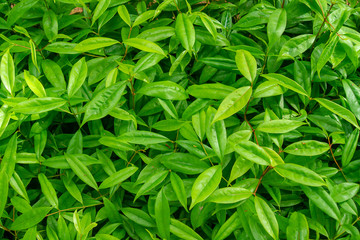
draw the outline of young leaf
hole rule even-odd
[[[254,200],[256,212],[261,223],[264,228],[269,235],[274,239],[278,239],[279,233],[279,226],[274,213],[268,205],[262,198],[256,197],[255,196],[255,200]]]
[[[251,55],[251,53],[245,50],[238,50],[237,49],[235,58],[236,64],[241,74],[252,83],[253,83],[256,77],[257,65],[255,58]]]
[[[256,130],[268,133],[272,133],[279,134],[286,133],[296,129],[297,128],[305,124],[305,123],[293,120],[290,120],[283,119],[279,120],[273,120],[260,123]]]
[[[335,202],[331,197],[323,188],[319,187],[315,187],[301,186],[302,189],[308,198],[320,209],[326,214],[335,219],[335,220],[339,220],[340,218],[340,212]]]
[[[270,165],[271,161],[270,157],[263,148],[259,146],[253,142],[249,141],[241,141],[234,145],[234,150],[241,156],[245,159],[252,162],[262,165]]]
[[[100,0],[95,9],[93,14],[92,21],[92,25],[94,24],[96,20],[100,18],[102,14],[106,11],[110,4],[111,0]]]
[[[62,99],[63,98],[48,97],[44,97],[42,98],[36,98],[23,101],[17,104],[16,105],[12,110],[15,112],[25,114],[37,114],[50,111],[61,107],[62,106],[66,104],[66,100]]]
[[[217,190],[210,195],[207,200],[209,202],[213,202],[217,203],[226,204],[235,203],[246,199],[250,197],[253,193],[249,190],[244,188],[238,187],[229,187],[225,188],[221,188]]]
[[[46,93],[44,88],[40,81],[34,76],[29,73],[28,71],[24,71],[24,77],[27,84],[32,91],[39,97],[46,97]]]
[[[59,65],[53,61],[48,59],[41,61],[41,65],[44,73],[49,82],[56,88],[58,88],[64,90],[66,89],[66,84],[64,76],[61,69]]]
[[[100,119],[104,117],[110,113],[115,107],[119,101],[125,89],[125,82],[119,82],[107,88],[105,88],[96,94],[96,95],[85,107],[85,113],[82,125],[91,120],[95,120]]]
[[[159,232],[159,235],[164,239],[170,239],[170,209],[168,200],[162,188],[157,195],[155,203],[155,217],[157,228]]]
[[[181,13],[177,15],[175,26],[176,36],[179,40],[184,48],[190,53],[192,52],[192,49],[195,43],[195,32],[194,27],[192,23],[187,15],[183,13]]]
[[[291,144],[284,149],[284,152],[295,155],[302,156],[314,156],[322,154],[328,151],[329,149],[329,144],[322,142],[321,142],[314,140],[303,140],[305,141],[301,141]]]
[[[359,129],[360,128],[353,113],[347,109],[341,106],[340,105],[329,100],[324,98],[316,98],[313,100],[315,100],[321,105],[337,115],[341,117]]]
[[[14,61],[11,54],[9,50],[8,49],[2,57],[0,65],[0,70],[1,68],[0,74],[1,80],[4,85],[5,89],[12,95],[14,95],[13,88],[14,90],[15,82],[15,70]]]
[[[271,49],[275,43],[280,40],[281,35],[282,35],[285,30],[287,21],[287,17],[286,10],[283,8],[279,8],[281,9],[277,9],[270,15],[269,20],[267,27],[267,33],[269,41],[269,49]]]
[[[309,239],[309,228],[308,223],[306,218],[304,214],[297,212],[293,212],[295,213],[292,213],[290,218],[289,220],[289,224],[286,229],[286,235],[288,239],[301,240],[305,240]]]
[[[130,27],[131,27],[131,21],[129,13],[127,9],[124,5],[120,5],[122,6],[119,6],[117,10],[119,15],[124,22]]]
[[[263,74],[262,76],[270,81],[274,82],[282,86],[298,93],[309,97],[307,92],[303,89],[303,87],[296,82],[289,78],[279,74],[273,73],[269,73],[271,74]]]
[[[191,203],[190,209],[192,209],[196,204],[205,200],[213,193],[218,186],[221,180],[222,174],[222,170],[221,165],[217,165],[210,168],[209,168],[199,175],[195,181],[191,191],[192,202]]]
[[[80,52],[86,52],[97,49],[111,46],[120,42],[114,39],[102,37],[92,37],[94,38],[89,38],[81,42],[74,47],[73,50]]]
[[[53,207],[58,208],[59,203],[57,195],[55,190],[51,183],[43,173],[41,173],[38,175],[38,179],[41,187],[41,190],[44,195],[48,201],[52,206]]]
[[[148,40],[137,38],[130,38],[125,40],[124,39],[123,43],[130,46],[141,50],[147,52],[156,53],[161,55],[166,56],[166,55],[164,51],[160,46],[153,42]]]
[[[99,187],[99,189],[102,189],[109,188],[115,185],[119,184],[125,180],[133,175],[138,169],[137,167],[128,167],[114,173],[104,180],[103,181]]]
[[[248,102],[251,96],[252,92],[252,88],[248,86],[249,87],[243,87],[236,90],[227,96],[221,103],[216,113],[212,122],[213,123],[220,120],[225,119],[231,116],[241,110]]]
[[[2,216],[3,212],[4,212],[7,201],[8,195],[9,185],[8,176],[4,169],[0,171],[0,207],[0,216]]]
[[[49,41],[51,41],[55,39],[58,34],[58,22],[56,14],[51,10],[48,10],[47,12],[46,10],[43,16],[43,21],[42,21],[45,34]]]
[[[71,97],[80,89],[84,82],[86,78],[88,69],[87,66],[87,64],[84,57],[74,64],[71,70],[69,80],[68,87],[67,89],[69,97]]]
[[[195,232],[195,231],[185,224],[175,219],[171,218],[170,232],[176,236],[188,240],[203,240],[203,238]]]
[[[25,212],[21,215],[15,219],[10,228],[12,230],[17,231],[30,228],[37,225],[37,224],[43,220],[53,207],[36,207],[38,208],[33,208]]]
[[[359,131],[360,130],[356,129],[350,134],[350,137],[346,139],[346,142],[344,147],[342,156],[341,160],[342,162],[342,166],[344,167],[348,165],[352,159],[356,150],[357,145],[358,143],[359,135]]]
[[[140,89],[137,93],[138,94],[142,94],[153,97],[157,97],[162,99],[175,100],[184,100],[188,98],[188,96],[185,91],[183,87],[173,82],[169,81],[162,81],[158,82],[155,82],[147,84]]]
[[[183,181],[176,173],[172,172],[171,171],[170,176],[171,184],[174,191],[177,197],[177,198],[181,204],[185,209],[187,212],[187,197]]]
[[[76,156],[71,154],[71,155],[65,153],[65,156],[66,160],[76,175],[85,183],[96,190],[98,190],[98,187],[96,182],[93,176],[89,170]]]
[[[295,164],[291,163],[287,163],[283,164],[280,164],[275,167],[275,171],[285,178],[286,178],[304,185],[318,187],[325,185],[325,183],[323,179],[316,173],[309,169],[300,165]]]

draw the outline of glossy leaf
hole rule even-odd
[[[195,32],[194,27],[191,21],[187,15],[182,13],[177,16],[177,17],[175,25],[176,36],[179,40],[184,48],[189,52],[191,52],[193,47],[195,43]]]
[[[295,155],[302,156],[314,156],[322,154],[328,151],[329,149],[329,144],[322,142],[321,142],[314,140],[305,140],[303,141],[302,141],[291,144],[284,149],[284,152]]]
[[[12,224],[10,229],[13,230],[21,230],[30,228],[34,226],[43,220],[50,211],[53,208],[49,207],[40,207],[36,208],[33,208],[25,212],[20,216],[16,218],[14,222]]]
[[[69,97],[72,97],[81,87],[85,81],[85,78],[86,80],[88,70],[86,60],[85,62],[85,58],[83,58],[81,59],[73,65],[73,66],[70,73],[69,81],[67,90]]]
[[[302,122],[291,120],[281,119],[283,120],[274,120],[263,122],[256,128],[256,130],[268,133],[272,133],[279,134],[289,132],[296,129],[301,126],[305,124]]]
[[[97,49],[111,46],[115,44],[119,43],[117,40],[109,38],[101,37],[96,37],[92,38],[89,38],[81,42],[74,47],[74,50],[80,52],[86,52]]]
[[[130,38],[125,40],[124,39],[123,43],[130,46],[141,50],[147,52],[158,53],[158,54],[166,56],[166,55],[162,48],[155,43],[151,41],[143,39],[137,38]]]
[[[3,84],[8,92],[12,95],[13,95],[13,90],[15,83],[15,72],[14,61],[12,55],[11,55],[9,50],[5,52],[5,53],[2,57],[0,65],[1,72],[0,75],[2,84]]]
[[[286,163],[284,164],[280,164],[275,167],[275,171],[285,178],[287,178],[293,181],[304,185],[318,187],[325,185],[325,183],[323,179],[318,174],[307,168],[300,165],[295,164],[291,163]]]
[[[255,82],[254,81],[256,77],[257,65],[255,58],[251,55],[251,53],[245,50],[238,50],[237,49],[235,58],[236,64],[241,74],[247,79],[251,82]]]
[[[192,209],[195,205],[196,204],[205,200],[213,193],[218,186],[221,180],[222,174],[222,170],[220,165],[219,165],[209,168],[198,176],[192,188],[191,193],[192,202],[191,203],[190,209]]]
[[[279,233],[279,226],[274,213],[268,205],[262,198],[256,197],[254,199],[256,212],[261,223],[264,228],[269,235],[274,239],[278,239]]]
[[[156,198],[155,205],[155,218],[158,231],[160,236],[165,239],[170,239],[170,210],[169,203],[163,190],[160,190]]]
[[[128,167],[114,173],[104,180],[99,187],[99,189],[102,189],[111,187],[115,185],[119,184],[124,181],[128,178],[132,176],[138,169],[137,167]]]

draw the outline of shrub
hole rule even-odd
[[[360,40],[358,2],[353,0],[332,2],[324,0],[232,1],[170,0],[160,1],[98,0],[23,0],[19,1],[3,1],[0,5],[1,52],[0,171],[0,239],[48,239],[52,240],[93,239],[257,239],[359,239],[358,220],[360,164],[358,147],[360,110],[359,78],[357,74]]]

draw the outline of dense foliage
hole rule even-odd
[[[360,39],[360,17],[357,0],[314,0],[234,1],[168,0],[162,1],[98,0],[32,0],[10,1],[0,0],[1,100],[0,121],[0,239],[48,239],[52,240],[93,239],[184,239],[188,240],[215,239],[360,239],[358,210],[359,206],[360,154],[358,149],[360,110],[360,80],[358,76]]]

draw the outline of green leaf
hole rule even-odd
[[[145,22],[151,18],[152,18],[156,15],[153,14],[155,14],[155,10],[149,10],[145,12],[144,12],[136,18],[133,24],[133,27],[137,26],[144,23]]]
[[[157,228],[159,232],[159,235],[164,239],[170,239],[170,209],[168,200],[162,188],[157,195],[155,203],[155,217]]]
[[[355,129],[346,140],[345,145],[343,150],[343,154],[341,156],[342,166],[344,167],[348,165],[352,159],[356,150],[359,138],[359,130],[357,129]]]
[[[98,187],[96,182],[93,176],[89,170],[76,156],[72,154],[70,155],[65,153],[65,156],[66,160],[76,175],[85,183],[96,190],[98,190]]]
[[[54,110],[61,107],[67,103],[64,99],[52,97],[44,97],[42,98],[35,98],[23,101],[15,105],[15,106],[12,110],[17,113],[28,114],[37,114],[45,112],[50,112],[48,111]]]
[[[109,7],[111,0],[100,0],[95,9],[93,14],[92,21],[92,26],[95,22],[95,21],[101,17],[107,9]]]
[[[221,103],[216,113],[212,122],[213,123],[220,120],[225,119],[231,116],[241,110],[248,102],[251,96],[252,92],[252,88],[248,86],[249,87],[243,87],[236,90],[227,96]]]
[[[344,119],[359,129],[360,128],[353,113],[352,112],[336,103],[324,98],[314,98],[318,103],[327,109]]]
[[[305,124],[305,123],[293,120],[290,120],[283,119],[279,120],[273,120],[260,123],[256,130],[268,133],[272,133],[279,134],[286,133],[296,129],[297,128]]]
[[[168,119],[170,120],[163,120],[155,123],[152,127],[153,128],[160,131],[175,131],[179,129],[184,126],[184,125],[188,123],[180,120],[172,119]]]
[[[214,238],[212,239],[217,240],[222,240],[226,238],[233,232],[241,226],[241,222],[238,215],[238,212],[234,212],[231,217],[227,219],[217,232]]]
[[[161,155],[161,163],[167,168],[173,171],[191,175],[195,174],[199,174],[209,168],[209,164],[205,163],[207,162],[202,161],[197,157],[193,155],[186,153],[169,153],[171,154],[167,154]]]
[[[102,37],[92,37],[94,38],[89,38],[85,40],[82,41],[75,46],[73,50],[80,52],[86,52],[97,49],[111,46],[120,42],[114,39]]]
[[[253,142],[249,141],[241,141],[234,145],[234,150],[241,156],[245,159],[252,162],[262,165],[270,165],[271,161],[270,157],[264,149]]]
[[[101,119],[102,118],[109,114],[115,107],[118,103],[126,87],[125,82],[120,82],[118,83],[113,85],[109,87],[105,88],[96,94],[96,95],[85,107],[85,113],[84,118],[82,124],[83,125],[87,122],[93,120]]]
[[[284,33],[286,26],[287,21],[287,17],[286,10],[283,8],[279,8],[281,9],[277,9],[270,15],[269,20],[267,27],[267,34],[269,41],[269,47],[267,48],[271,49],[274,45],[276,43],[280,40],[281,35]]]
[[[302,240],[308,240],[309,238],[309,228],[306,217],[301,213],[297,212],[293,212],[295,213],[292,213],[290,218],[289,220],[289,224],[286,229],[286,233],[287,239]]]
[[[226,129],[225,124],[223,120],[220,120],[212,124],[215,114],[215,109],[209,107],[207,112],[206,115],[206,136],[211,146],[215,152],[217,156],[222,160],[225,154],[227,141],[226,137]]]
[[[127,207],[125,208],[121,208],[121,210],[126,217],[127,217],[134,222],[142,226],[147,227],[154,227],[156,226],[155,223],[151,217],[145,212],[139,209]]]
[[[64,76],[61,69],[59,65],[53,61],[48,59],[41,61],[41,65],[44,73],[49,82],[56,88],[64,90],[66,89],[66,84]]]
[[[318,187],[325,185],[326,185],[324,181],[318,174],[311,170],[307,168],[297,164],[290,163],[286,163],[284,164],[280,164],[275,167],[274,170],[279,174],[285,178],[287,178],[293,181],[304,185]]]
[[[238,178],[245,174],[249,169],[253,166],[254,162],[250,161],[247,160],[240,156],[238,156],[231,170],[230,177],[228,183],[228,185],[233,181]]]
[[[233,87],[218,83],[213,83],[215,84],[209,84],[193,85],[189,87],[188,86],[187,92],[191,95],[197,98],[221,99],[223,99],[236,90],[234,87]]]
[[[323,188],[319,187],[313,187],[301,186],[301,187],[303,191],[310,200],[321,210],[326,214],[336,220],[340,220],[340,212],[335,202],[331,197]]]
[[[246,199],[250,197],[253,193],[249,190],[244,188],[238,187],[228,187],[226,188],[221,188],[212,193],[207,199],[208,202],[213,202],[217,203],[226,204],[235,203]]]
[[[305,52],[305,51],[309,49],[315,40],[316,36],[312,34],[303,34],[305,35],[300,35],[289,39],[282,47],[279,54],[279,58],[281,59],[285,59],[289,57],[294,58]]]
[[[181,204],[185,209],[187,212],[187,195],[185,189],[184,183],[182,179],[174,172],[171,172],[170,175],[171,185],[177,197],[177,198]]]
[[[17,140],[17,133],[13,134],[9,141],[8,140],[7,144],[4,155],[3,155],[0,167],[0,171],[4,171],[7,175],[8,178],[11,178],[14,172],[15,168],[16,161],[17,145],[18,145]]]
[[[241,74],[252,83],[253,83],[256,77],[257,65],[255,58],[253,57],[251,53],[245,50],[238,50],[237,49],[235,58],[236,64]]]
[[[29,87],[34,93],[36,95],[41,98],[42,97],[46,97],[46,93],[44,88],[40,81],[34,76],[29,73],[28,71],[24,71],[24,77],[26,82]]]
[[[256,197],[255,196],[255,200],[254,200],[256,212],[260,221],[262,225],[266,231],[273,239],[278,239],[279,235],[279,226],[274,213],[268,205],[262,198]]]
[[[45,34],[47,38],[47,39],[51,41],[55,39],[58,34],[58,22],[56,14],[51,10],[47,10],[49,11],[45,11],[42,21]]]
[[[356,84],[349,80],[345,79],[342,81],[348,103],[352,112],[356,117],[358,119],[360,119],[360,89]]]
[[[195,32],[194,27],[192,23],[187,15],[183,13],[181,13],[177,15],[175,26],[176,35],[177,39],[181,42],[182,45],[189,53],[192,52],[192,49],[195,43]]]
[[[335,185],[331,191],[331,194],[330,194],[332,198],[336,202],[344,202],[348,200],[353,198],[357,193],[359,190],[359,185],[356,183],[352,183],[344,182],[346,183],[341,183],[337,185]]]
[[[154,82],[147,84],[140,89],[137,93],[138,94],[142,94],[153,97],[157,97],[162,99],[175,100],[184,100],[188,98],[188,96],[185,91],[183,87],[173,82],[169,81],[162,81],[158,82]]]
[[[192,202],[191,203],[190,209],[192,209],[196,204],[205,200],[213,193],[218,186],[221,180],[222,174],[222,170],[221,165],[217,165],[207,169],[197,177],[192,188],[191,193]]]
[[[157,53],[161,55],[166,56],[166,54],[160,46],[153,42],[148,40],[137,38],[130,38],[123,41],[123,43],[127,45],[138,49],[146,52]]]
[[[10,228],[12,230],[17,231],[30,228],[37,225],[39,223],[43,220],[53,207],[39,207],[37,208],[33,208],[25,212],[21,215],[15,219]]]
[[[322,68],[323,68],[330,58],[330,57],[334,52],[336,46],[338,42],[339,38],[337,35],[333,34],[331,39],[330,39],[328,43],[323,50],[317,62],[317,71],[320,79],[320,72]]]
[[[5,208],[7,201],[8,196],[9,184],[8,176],[5,170],[1,170],[0,173],[0,216],[2,216],[5,209]]]
[[[59,203],[57,195],[55,190],[51,183],[43,173],[41,173],[38,175],[38,179],[41,187],[41,190],[45,197],[52,206],[53,207],[58,208]]]
[[[151,176],[141,187],[136,194],[134,201],[135,201],[141,196],[145,194],[157,186],[164,181],[167,176],[169,172],[170,171],[165,170],[163,171],[161,171]]]
[[[104,180],[103,181],[99,187],[99,189],[102,189],[109,188],[118,184],[119,184],[127,179],[133,175],[138,169],[137,167],[128,167],[123,169],[122,169],[114,173]]]
[[[262,76],[270,81],[274,82],[280,85],[293,91],[306,96],[309,97],[308,93],[303,89],[303,87],[293,80],[289,78],[279,74],[273,73],[269,73],[271,74],[263,74]]]
[[[1,68],[0,74],[1,80],[6,90],[12,95],[14,95],[13,88],[14,90],[15,82],[15,70],[14,61],[11,54],[9,50],[8,49],[2,57],[0,65],[0,70]]]
[[[152,144],[163,143],[171,140],[168,139],[168,138],[162,135],[156,133],[145,131],[135,131],[133,132],[128,132],[123,134],[118,138],[120,139],[127,142],[135,144],[141,144],[145,145]]]
[[[117,10],[119,15],[124,22],[130,27],[131,27],[131,21],[129,13],[127,9],[124,5],[120,5],[122,6],[119,6]]]
[[[329,149],[329,144],[322,142],[321,142],[314,140],[306,140],[297,142],[291,144],[284,149],[284,152],[294,155],[303,156],[313,156],[320,155],[328,151]]]
[[[68,96],[71,97],[79,90],[85,81],[87,75],[88,69],[87,64],[85,60],[85,57],[84,57],[74,64],[71,70],[69,80],[67,92],[68,92]]]
[[[171,218],[170,232],[176,236],[186,240],[203,240],[203,238],[195,232],[195,231],[185,224],[175,219]]]
[[[28,202],[30,202],[26,189],[22,180],[19,175],[18,175],[15,171],[10,179],[10,186],[21,196]]]

